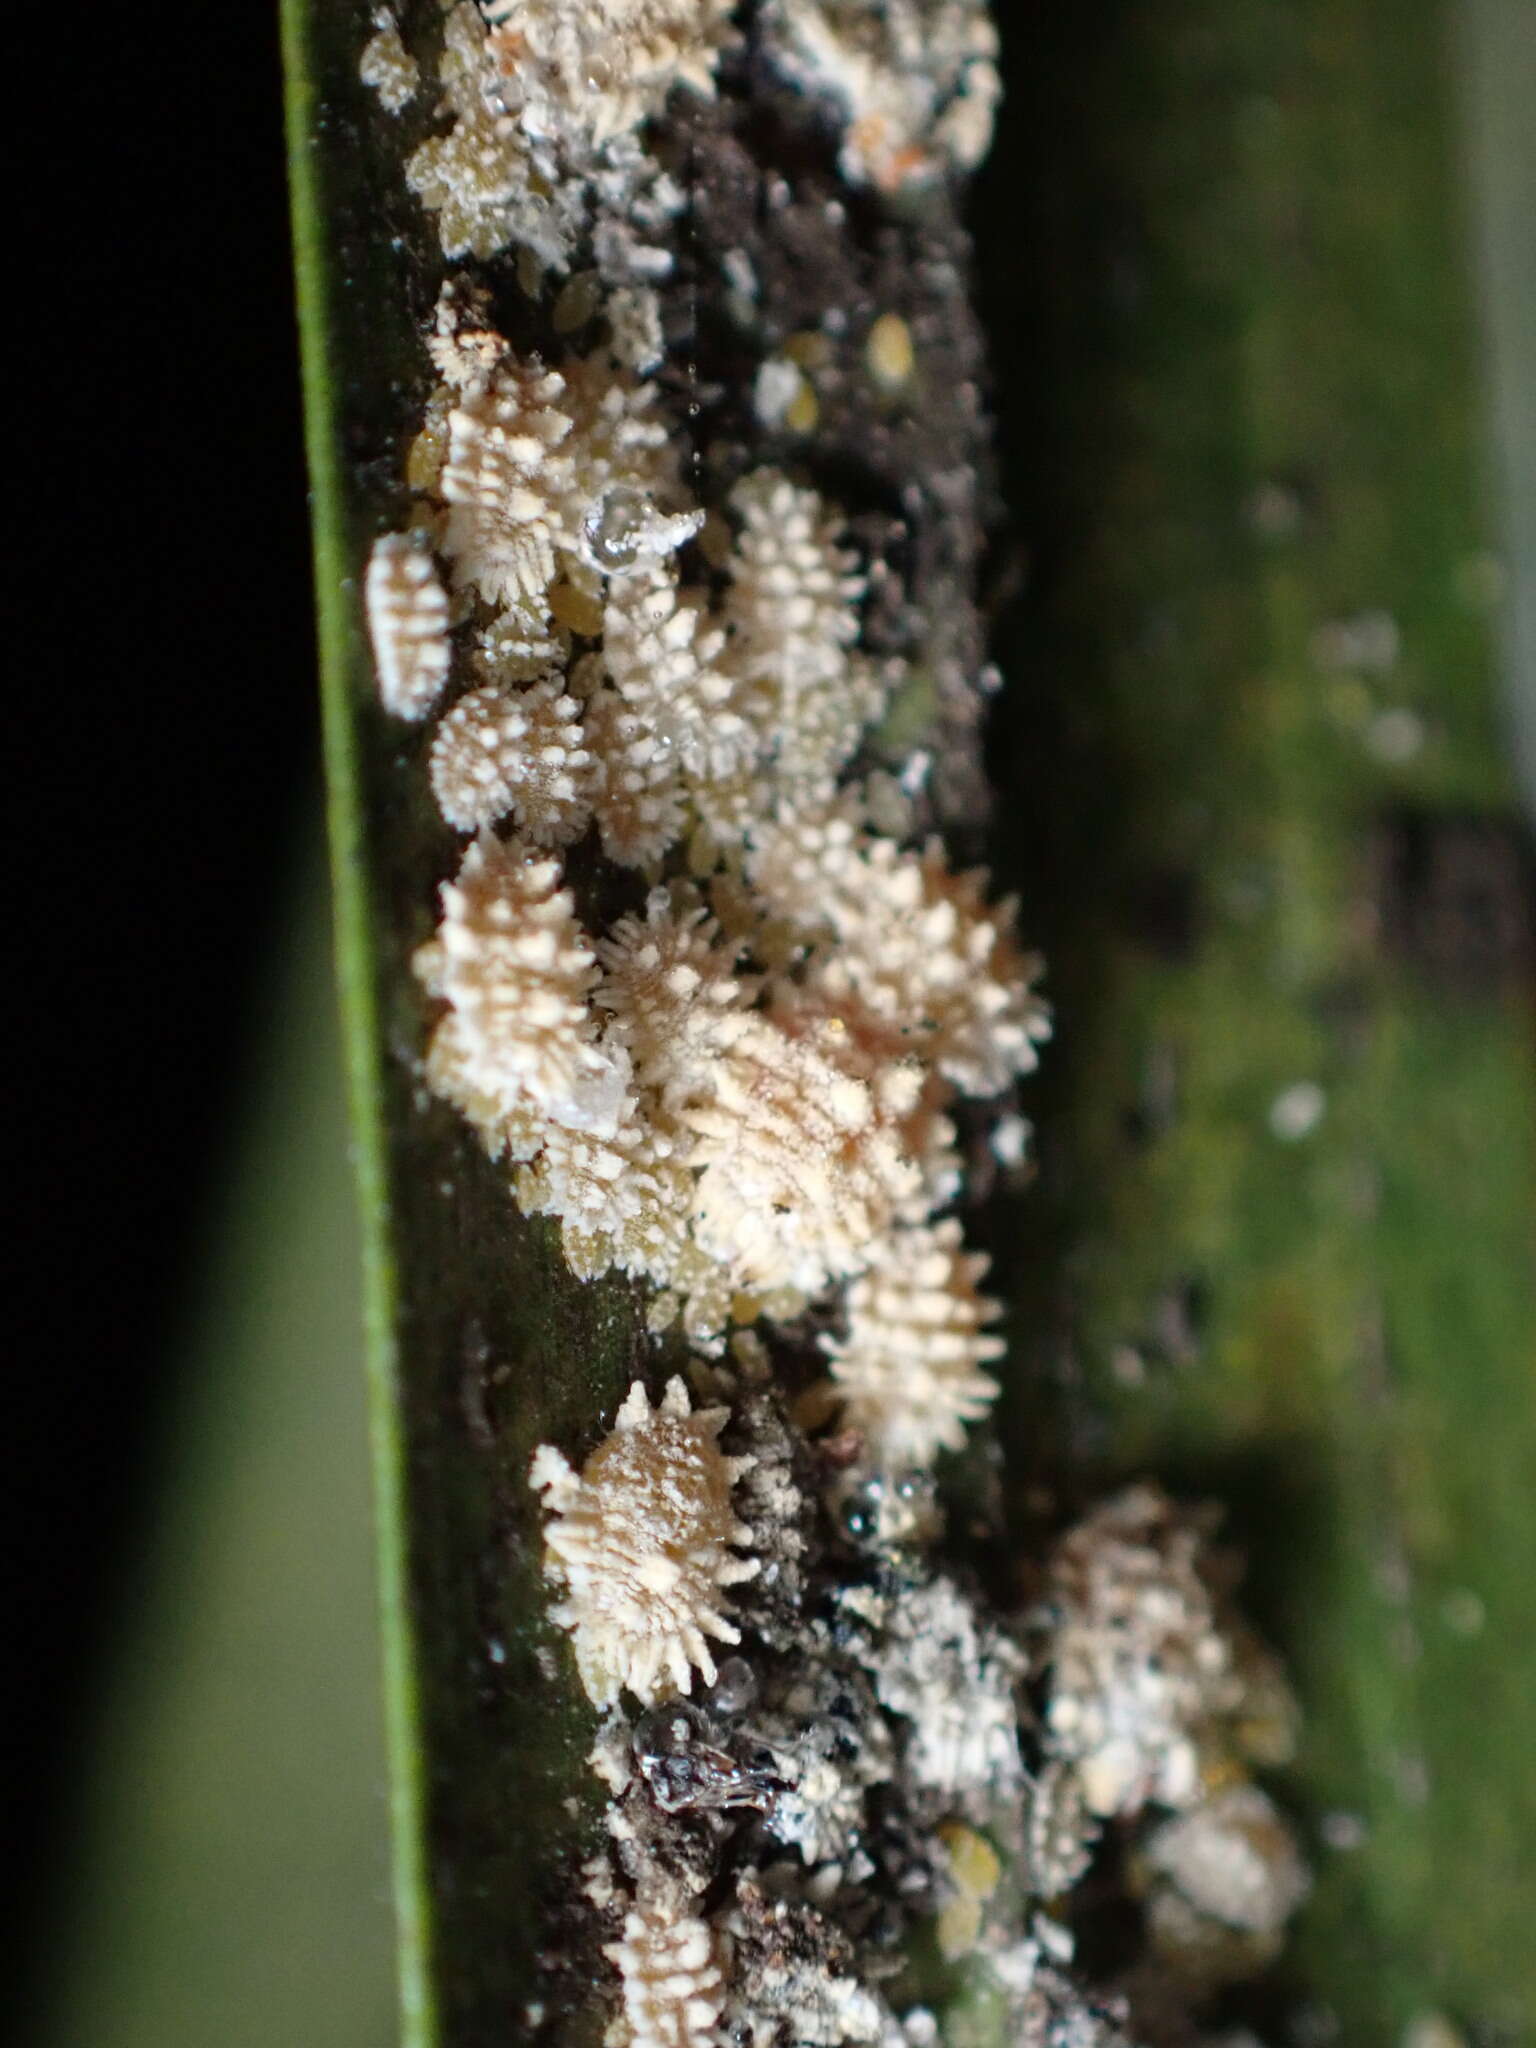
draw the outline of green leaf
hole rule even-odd
[[[1498,534],[1483,486],[1484,407],[1450,7],[1330,0],[1283,7],[1185,0],[1049,29],[990,176],[1023,196],[1009,236],[1029,270],[990,276],[1005,431],[1018,450],[1017,499],[1049,552],[1007,664],[1023,679],[1002,707],[1020,769],[1014,871],[1046,945],[1060,1026],[1037,1095],[1043,1185],[993,1232],[1016,1279],[1015,1336],[1034,1369],[1017,1383],[1011,1429],[1021,1463],[1091,1472],[1143,1467],[1223,1501],[1252,1564],[1253,1598],[1300,1684],[1307,1726],[1291,1790],[1308,1829],[1319,1880],[1281,1974],[1357,2042],[1393,2042],[1412,2016],[1439,2009],[1489,2039],[1514,2038],[1536,2010],[1529,1844],[1536,1832],[1527,1702],[1536,1695],[1536,1260],[1536,1119],[1529,844],[1513,780],[1497,650]],[[1040,1443],[1046,1389],[1061,1427]]]

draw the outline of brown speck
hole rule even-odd
[[[911,378],[915,363],[915,354],[910,328],[899,315],[890,312],[876,320],[866,341],[865,356],[870,373],[877,385],[889,392],[901,389]]]
[[[817,425],[820,415],[820,404],[815,390],[809,380],[802,377],[799,387],[785,412],[784,423],[789,430],[796,433],[811,433]]]
[[[1440,816],[1426,810],[1403,808],[1379,823],[1373,845],[1374,890],[1380,931],[1387,949],[1436,984],[1472,994],[1509,986],[1536,974],[1536,868],[1529,842],[1518,821],[1507,816]]]

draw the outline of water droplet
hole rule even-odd
[[[756,1675],[743,1657],[730,1657],[720,1666],[716,1682],[708,1696],[709,1706],[722,1715],[737,1715],[751,1705],[757,1691]]]
[[[645,525],[648,507],[643,494],[627,486],[617,486],[606,494],[586,520],[583,530],[588,549],[596,564],[607,571],[622,570],[632,566],[639,557],[641,535]]]

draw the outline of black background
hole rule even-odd
[[[275,6],[241,4],[222,10],[42,10],[47,39],[8,40],[12,282],[5,448],[13,583],[7,685],[9,1117],[3,1455],[5,1702],[12,1816],[6,1862],[19,1894],[6,1922],[30,1944],[57,1906],[67,1865],[73,1793],[106,1659],[126,1614],[135,1550],[153,1510],[157,1447],[171,1414],[186,1301],[232,1142],[299,834],[319,798],[315,665]]]

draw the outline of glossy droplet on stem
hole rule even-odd
[[[584,537],[593,560],[603,569],[613,571],[629,568],[637,561],[648,507],[642,493],[624,486],[618,486],[608,492],[588,517],[584,526]]]
[[[708,1703],[716,1713],[726,1716],[739,1715],[752,1705],[758,1690],[756,1675],[745,1658],[729,1657],[720,1667],[716,1681],[708,1696]]]

